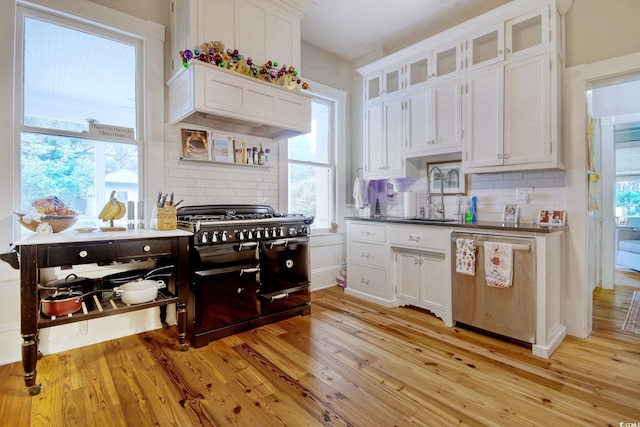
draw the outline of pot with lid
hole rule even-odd
[[[80,291],[81,294],[93,291],[95,286],[95,279],[79,277],[75,274],[69,274],[63,279],[59,279],[51,281],[39,286],[40,289],[54,290],[57,293],[65,290],[70,291]]]
[[[120,297],[123,303],[128,304],[138,304],[152,301],[156,299],[158,295],[158,290],[167,286],[163,280],[150,280],[146,279],[144,280],[136,280],[114,288],[116,295]]]

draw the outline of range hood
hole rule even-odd
[[[168,120],[171,124],[182,123],[210,127],[220,130],[276,139],[281,139],[311,132],[311,96],[305,93],[288,89],[245,75],[200,61],[192,61],[188,67],[178,72],[167,82],[169,107]]]

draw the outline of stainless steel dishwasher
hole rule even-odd
[[[495,235],[453,232],[451,237],[452,251],[452,309],[454,322],[467,325],[524,342],[535,343],[536,281],[535,238],[509,237]],[[485,253],[484,248],[485,242],[512,243],[512,286],[504,288],[489,286],[486,280],[484,262]],[[461,238],[473,241],[475,246],[475,275],[470,275],[456,272],[456,241]]]

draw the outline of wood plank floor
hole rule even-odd
[[[640,423],[640,335],[620,331],[634,288],[619,287],[614,291],[597,290],[594,296],[594,334],[585,340],[568,337],[548,361],[532,356],[529,349],[457,327],[445,328],[440,320],[420,310],[404,308],[385,309],[347,296],[338,288],[313,292],[312,315],[293,318],[210,343],[207,347],[179,352],[174,328],[145,333],[43,357],[38,363],[38,381],[44,385],[40,394],[31,398],[24,388],[21,363],[0,366],[0,425],[23,426],[327,426],[441,426],[460,425],[511,426],[617,426],[621,423]]]

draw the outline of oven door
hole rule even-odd
[[[294,238],[265,241],[260,242],[260,251],[259,255],[260,265],[260,293],[264,295],[269,294],[280,293],[288,289],[309,285],[309,272],[308,237],[303,237],[299,238]]]
[[[195,304],[194,327],[196,334],[218,329],[252,319],[258,318],[260,314],[257,300],[258,284],[256,277],[259,270],[255,264],[200,272],[196,273],[197,278],[194,287],[194,300]]]

